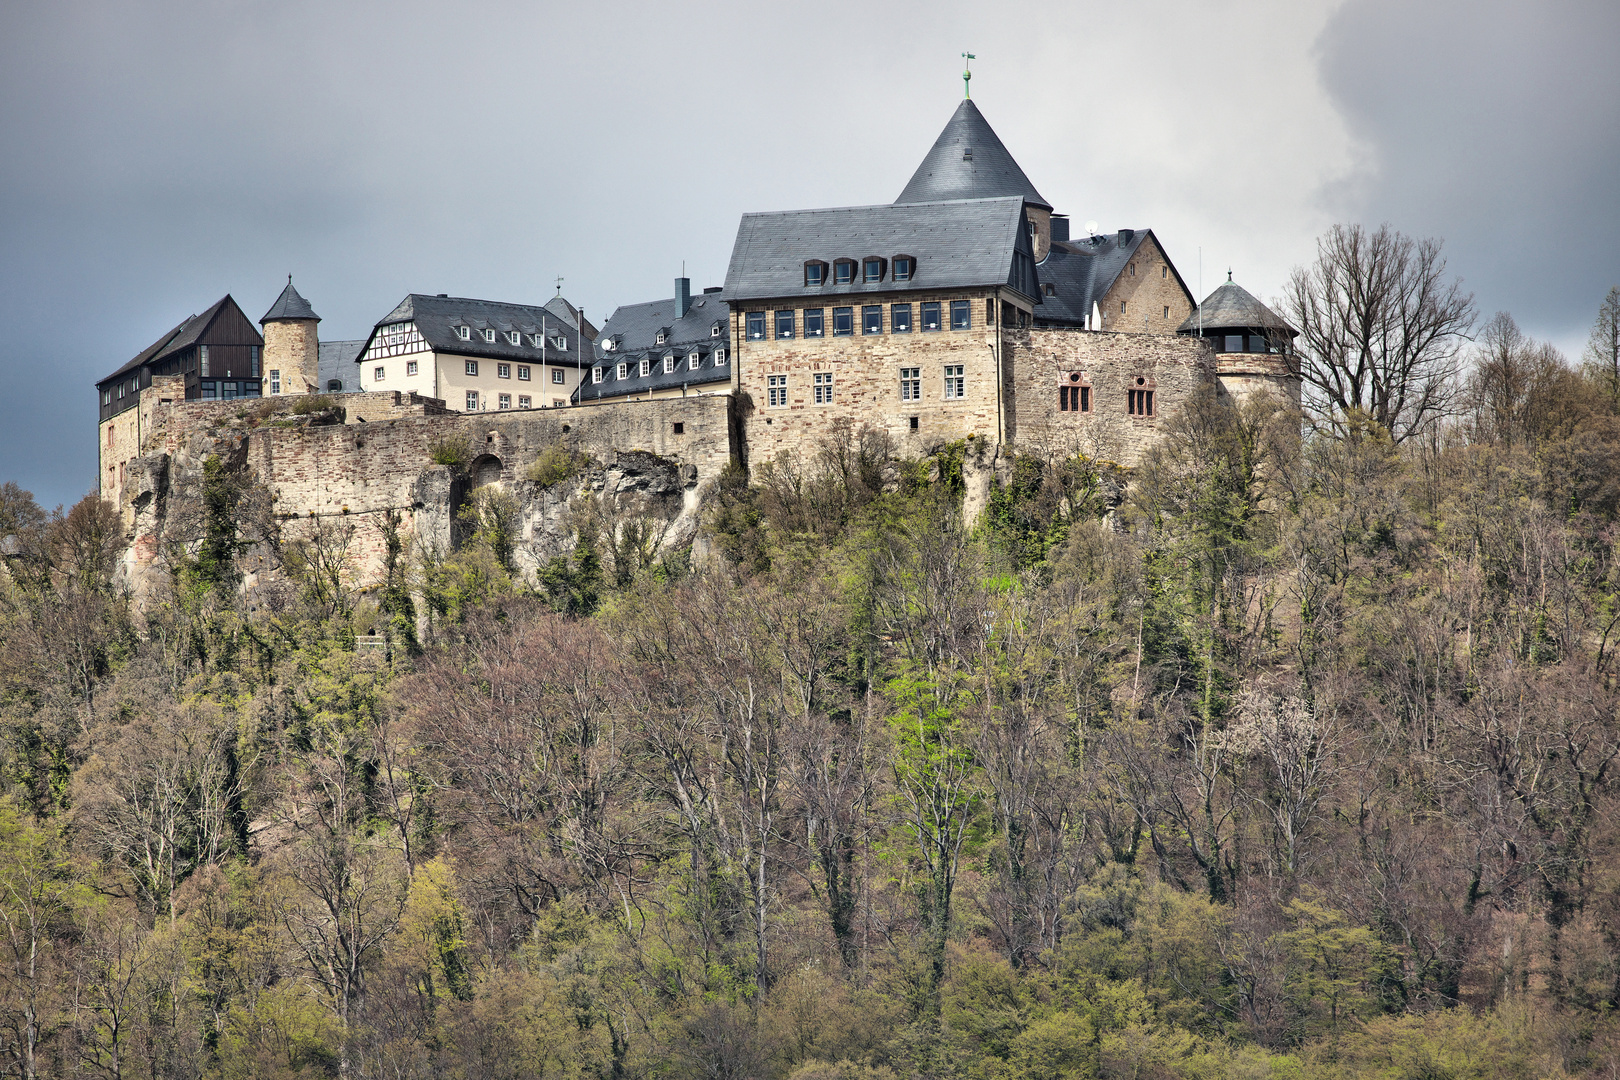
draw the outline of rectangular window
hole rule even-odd
[[[863,264],[863,282],[868,283],[881,282],[883,275],[883,261],[879,258],[866,258]]]
[[[824,309],[805,309],[802,314],[803,322],[803,334],[805,338],[818,337],[824,336]]]
[[[810,262],[805,265],[805,282],[807,286],[814,287],[821,286],[824,282],[826,265],[818,262]]]
[[[965,365],[945,365],[944,370],[944,398],[950,400],[958,400],[965,397]]]
[[[478,411],[478,391],[467,391],[465,397],[466,411]]]
[[[665,355],[663,362],[663,371],[667,374],[675,372],[676,360],[674,354]]]
[[[407,361],[407,376],[414,376],[418,374],[418,361]]]
[[[816,372],[813,376],[814,403],[819,404],[831,404],[833,400],[833,374],[829,372]]]
[[[862,334],[881,334],[883,327],[883,310],[881,305],[867,305],[862,307]]]
[[[478,361],[474,360],[466,360],[464,367],[465,375],[474,376],[478,375]]]
[[[385,377],[385,368],[382,366],[378,366],[374,368],[374,381],[384,381]]]
[[[920,367],[901,367],[900,372],[900,394],[902,402],[912,402],[921,400],[920,377]]]
[[[221,383],[221,399],[233,400],[239,397],[239,386],[237,382],[233,381],[226,381]]]
[[[200,395],[203,400],[213,400],[218,397],[217,383],[210,381],[200,383]]]
[[[1127,305],[1126,301],[1120,301],[1120,314],[1125,314],[1127,310]]]
[[[1170,309],[1168,305],[1163,305],[1163,317],[1168,320],[1170,313]]]
[[[911,304],[892,304],[890,311],[890,327],[891,333],[908,333],[912,330],[911,314]]]
[[[517,331],[510,331],[506,333],[509,345],[517,346],[521,346],[521,334]]]
[[[102,405],[111,405],[111,389],[104,389],[102,393]]]
[[[1083,412],[1090,412],[1090,387],[1082,385],[1060,386],[1060,411]]]
[[[259,368],[259,346],[250,346],[250,375],[254,377],[258,377],[260,373]]]
[[[600,384],[602,381],[602,370],[601,366],[593,366],[591,374],[591,380],[593,384]]]
[[[1149,417],[1154,416],[1154,391],[1150,389],[1130,389],[1128,393],[1128,412],[1130,416]]]
[[[203,377],[211,374],[209,367],[209,348],[206,344],[199,347],[200,373]]]
[[[777,339],[792,339],[795,335],[795,313],[791,310],[777,310],[775,319]]]
[[[1230,353],[1240,353],[1244,351],[1243,342],[1243,335],[1225,335],[1224,340],[1224,351]]]
[[[553,384],[566,384],[566,375],[564,369],[554,369],[551,373],[551,380]]]
[[[966,300],[953,300],[950,308],[951,316],[951,329],[956,330],[965,330],[970,328],[971,323],[970,302]]]
[[[717,367],[725,366],[727,363],[727,352],[723,349],[717,349],[714,354],[714,366]]]
[[[768,387],[768,407],[785,407],[787,403],[787,375],[769,375],[767,379]]]
[[[1165,265],[1161,265],[1161,279],[1167,279],[1168,275],[1168,267]]]
[[[765,336],[765,313],[761,311],[746,312],[746,335],[749,340],[763,340]]]
[[[531,402],[531,397],[528,395],[519,395],[518,400],[518,407],[521,409],[529,409],[532,407]]]
[[[688,370],[693,371],[699,370],[701,363],[701,357],[699,353],[694,351],[688,356]]]
[[[497,365],[497,378],[511,379],[511,365],[503,363]]]
[[[853,334],[853,307],[834,307],[833,312],[833,336],[845,336]]]
[[[521,381],[529,381],[531,378],[531,367],[526,365],[519,365],[517,368],[517,378]]]
[[[926,302],[921,304],[921,311],[922,331],[937,331],[941,328],[940,321],[941,306],[939,302]]]
[[[651,375],[651,362],[650,358],[645,357],[640,360],[639,367],[639,374],[642,378]]]
[[[269,371],[270,391],[271,395],[277,395],[281,393],[281,377],[279,369],[272,369]]]
[[[622,362],[617,365],[616,378],[619,380],[624,380],[628,378],[628,366],[627,362]]]
[[[464,325],[456,327],[458,336],[461,340],[470,340],[470,327]]]
[[[909,281],[912,275],[912,260],[908,257],[898,256],[893,259],[893,281]]]
[[[498,409],[511,409],[511,395],[508,393],[502,393],[498,395]]]
[[[834,283],[840,285],[852,284],[854,275],[855,265],[852,261],[840,261],[834,264]]]

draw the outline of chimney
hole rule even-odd
[[[675,302],[676,308],[675,315],[677,319],[684,317],[690,307],[690,279],[686,277],[677,277],[675,281]]]
[[[1119,246],[1122,248],[1129,246],[1134,237],[1135,229],[1120,229],[1118,234],[1119,240]]]
[[[1065,242],[1070,241],[1070,227],[1069,218],[1065,215],[1054,214],[1050,219],[1051,240]]]

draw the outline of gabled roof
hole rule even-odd
[[[1084,325],[1094,303],[1101,300],[1151,233],[1151,230],[1132,230],[1130,237],[1122,242],[1123,233],[1105,234],[1074,241],[1054,241],[1039,269],[1043,286],[1052,286],[1056,295],[1045,295],[1037,318],[1039,322]]]
[[[320,317],[314,312],[311,305],[295,290],[290,273],[287,285],[273,305],[259,321],[261,325],[273,321],[296,320],[309,320],[320,321]]]
[[[725,295],[733,305],[747,300],[806,295],[827,297],[901,291],[1011,285],[1022,291],[1033,287],[1029,273],[1020,274],[1014,255],[1028,250],[1023,196],[996,198],[745,214],[741,220],[726,279]],[[804,264],[808,260],[862,259],[870,255],[890,259],[897,254],[911,256],[916,262],[911,281],[896,283],[886,275],[881,283],[805,287]]]
[[[602,364],[606,377],[600,385],[591,383],[588,373],[582,380],[576,397],[580,402],[684,386],[699,387],[731,380],[730,366],[714,366],[714,349],[728,346],[730,308],[721,291],[694,296],[684,317],[675,318],[675,298],[618,307],[606,322],[596,342],[595,363]],[[630,377],[623,381],[613,377],[620,361],[629,364]],[[639,376],[639,364],[643,357],[653,360],[651,373],[645,377]],[[670,353],[677,359],[675,372],[663,372],[663,358]],[[695,350],[701,356],[698,370],[691,370],[688,359]],[[669,332],[663,345],[657,344],[657,332],[665,327]],[[610,352],[604,346],[610,342],[615,346]],[[717,323],[720,335],[712,334]]]
[[[1049,211],[1052,207],[1037,191],[972,101],[963,100],[896,201],[900,204],[1017,196]]]
[[[454,297],[411,294],[378,322],[355,358],[362,357],[379,328],[399,322],[412,322],[429,346],[437,352],[520,362],[561,364],[578,366],[589,362],[590,348],[584,349],[582,362],[579,331],[544,306],[518,304]],[[481,331],[492,328],[496,333],[494,342],[485,342]],[[513,346],[506,335],[513,330],[520,334],[519,344]],[[540,345],[535,344],[532,337],[544,330],[546,336]],[[467,326],[470,336],[463,341],[457,327]],[[560,346],[553,341],[558,338],[563,342]]]
[[[1216,289],[1178,329],[1178,333],[1196,333],[1200,330],[1233,329],[1247,328],[1284,330],[1292,337],[1299,333],[1281,317],[1240,286],[1232,282],[1229,275],[1229,280]]]
[[[98,386],[145,365],[154,363],[196,343],[227,304],[235,305],[233,298],[228,294],[200,314],[190,316],[141,352],[98,382]]]
[[[564,298],[559,295],[546,302],[545,308],[562,319],[570,326],[577,329],[581,326],[582,313]],[[594,340],[600,331],[588,318],[583,319],[584,332],[587,340]]]

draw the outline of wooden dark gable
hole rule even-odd
[[[184,396],[187,400],[259,397],[263,338],[229,294],[201,314],[189,317],[97,384],[100,420],[106,420],[134,406],[140,391],[150,386],[155,376],[180,375],[184,377]]]

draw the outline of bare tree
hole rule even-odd
[[[1284,311],[1301,333],[1297,341],[1308,404],[1320,422],[1340,432],[1349,413],[1366,413],[1398,442],[1423,431],[1451,409],[1460,349],[1476,319],[1472,295],[1463,291],[1459,279],[1447,280],[1441,240],[1414,240],[1384,225],[1371,234],[1359,225],[1336,225],[1319,239],[1315,264],[1295,269],[1285,290]]]
[[[1592,328],[1583,357],[1583,363],[1589,375],[1600,382],[1616,407],[1620,409],[1620,286],[1612,286],[1599,308],[1598,317]]]

